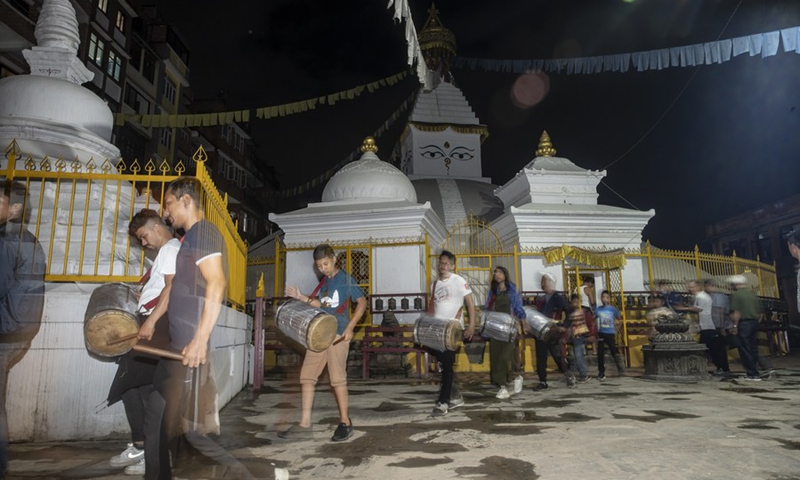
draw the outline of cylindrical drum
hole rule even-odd
[[[136,338],[120,342],[113,342],[117,339],[135,334],[140,329],[136,312],[138,303],[133,290],[129,285],[122,283],[111,283],[96,288],[90,298],[85,314],[84,331],[86,348],[91,352],[102,357],[110,357],[122,355],[131,349],[137,342]]]
[[[511,342],[515,340],[518,332],[517,321],[510,315],[505,313],[492,311],[488,311],[484,314],[482,327],[480,333],[481,336],[494,340],[506,342]]]
[[[312,307],[305,303],[297,300],[290,300],[278,307],[276,314],[276,320],[277,326],[285,335],[294,340],[304,347],[314,352],[320,352],[331,346],[337,334],[337,321],[335,317],[321,309]]]
[[[456,351],[458,347],[458,343],[463,335],[463,331],[460,322],[454,319],[443,319],[431,316],[425,315],[416,320],[413,334],[415,343],[434,349],[441,351],[449,350]]]
[[[554,328],[556,324],[554,320],[544,315],[544,314],[533,308],[527,306],[523,308],[526,314],[525,321],[531,334],[537,339],[548,342],[553,341],[558,335],[558,330]]]

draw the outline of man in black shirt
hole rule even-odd
[[[575,377],[569,369],[566,359],[561,355],[560,338],[549,342],[538,339],[535,341],[537,373],[540,383],[532,389],[536,391],[548,390],[547,377],[547,367],[548,351],[553,358],[558,368],[567,378],[567,386],[573,389],[576,385]],[[545,293],[544,297],[539,300],[537,307],[545,316],[553,319],[566,318],[569,308],[567,301],[562,293],[555,290],[555,280],[549,273],[543,273],[541,281],[541,286]],[[565,327],[558,327],[563,331]]]
[[[192,177],[182,177],[170,183],[164,198],[165,213],[174,228],[185,232],[176,260],[176,266],[169,297],[168,313],[171,349],[184,355],[182,361],[161,359],[154,375],[153,385],[155,389],[148,402],[145,426],[146,435],[145,448],[146,479],[172,479],[169,452],[179,435],[189,389],[196,369],[207,362],[210,337],[221,311],[222,303],[226,299],[227,273],[224,241],[218,229],[204,218],[202,198],[203,191],[199,181]],[[190,437],[191,430],[186,436],[194,444],[200,436]]]

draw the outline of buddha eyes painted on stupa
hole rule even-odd
[[[474,158],[474,150],[463,146],[458,146],[451,149],[448,142],[445,142],[444,149],[435,145],[428,145],[420,148],[420,155],[424,158],[433,160],[440,159],[448,159],[462,161],[467,161]]]

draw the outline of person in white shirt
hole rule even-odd
[[[439,276],[432,286],[429,310],[434,316],[438,318],[459,320],[464,328],[463,307],[466,302],[469,321],[469,325],[464,332],[464,340],[471,340],[474,333],[475,310],[472,292],[466,280],[453,272],[455,265],[455,255],[446,250],[441,252],[437,266]],[[432,413],[433,416],[439,416],[446,415],[449,410],[464,404],[463,398],[458,394],[453,395],[455,351],[444,350],[446,351],[434,351],[441,365],[441,371],[442,375],[439,396]]]
[[[132,218],[129,224],[129,234],[139,240],[143,248],[158,251],[154,261],[140,281],[143,286],[139,296],[137,312],[140,320],[139,340],[151,341],[150,345],[165,348],[169,345],[168,322],[166,315],[170,291],[176,267],[176,258],[181,245],[156,211],[144,208]],[[157,359],[132,351],[119,359],[118,370],[109,392],[108,401],[109,405],[122,400],[131,431],[132,441],[122,453],[111,458],[109,462],[112,467],[120,468],[125,467],[125,473],[131,475],[144,475],[145,470],[144,449],[145,434],[144,424],[147,400],[153,390],[153,377]]]
[[[718,330],[715,325],[712,313],[713,311],[713,299],[704,289],[704,284],[696,280],[690,280],[687,285],[689,291],[694,297],[694,302],[692,306],[675,307],[679,310],[689,311],[697,313],[699,318],[700,334],[700,343],[705,344],[708,349],[708,353],[717,370],[715,373],[720,374],[725,371],[727,362],[721,358],[726,355],[724,341],[721,337]]]

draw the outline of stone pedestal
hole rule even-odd
[[[645,369],[644,378],[654,380],[681,382],[691,382],[708,379],[706,352],[707,348],[702,344],[695,342],[692,335],[688,333],[689,325],[681,318],[670,311],[669,313],[656,313],[656,327],[657,333],[653,338],[650,345],[642,346]]]

